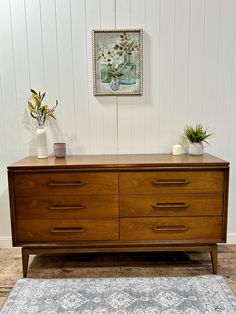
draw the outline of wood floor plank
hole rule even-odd
[[[28,277],[33,278],[72,278],[115,277],[140,277],[171,276],[191,276],[212,274],[210,254],[201,252],[199,253],[194,252],[190,253],[179,252],[171,253],[115,253],[93,254],[85,254],[61,256],[31,256]],[[22,278],[21,251],[18,247],[9,249],[0,249],[0,308],[17,280]],[[236,294],[236,245],[223,245],[219,247],[218,270],[218,274],[223,276],[234,293]]]

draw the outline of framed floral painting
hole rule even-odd
[[[120,30],[93,30],[93,78],[94,96],[115,95],[142,95],[143,89],[143,31],[140,29],[131,29],[129,30],[124,29]]]

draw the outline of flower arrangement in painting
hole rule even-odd
[[[111,49],[99,48],[98,57],[98,59],[101,65],[102,64],[113,65],[119,63],[120,56],[118,55],[114,49]]]
[[[122,34],[121,34],[119,39],[119,43],[114,46],[115,51],[116,49],[117,54],[121,56],[122,55],[125,53],[129,54],[127,55],[132,55],[133,53],[139,49],[138,41],[137,43],[134,39],[133,41],[131,34],[124,33]]]
[[[40,127],[44,125],[47,119],[48,120],[50,118],[56,119],[54,115],[55,110],[58,104],[58,102],[56,99],[56,104],[54,107],[50,108],[49,107],[47,104],[43,105],[43,101],[46,94],[46,92],[42,93],[39,90],[38,94],[35,90],[31,89],[31,96],[33,100],[33,102],[29,101],[28,102],[27,106],[30,111],[31,117],[35,119]]]
[[[112,64],[109,70],[109,72],[112,78],[116,78],[116,79],[124,75],[121,73],[121,72],[118,64]]]
[[[118,77],[118,72],[117,68],[119,63],[120,63],[120,57],[116,52],[114,49],[110,49],[100,48],[98,54],[98,59],[100,63],[101,71],[101,79],[102,83],[110,83],[112,79]]]
[[[129,85],[136,84],[136,65],[132,62],[131,58],[139,48],[139,44],[137,40],[133,37],[131,33],[123,32],[114,38],[114,41],[109,48],[99,47],[98,54],[98,60],[100,64],[100,68],[101,80],[102,83],[111,83],[110,88],[114,91],[118,91],[120,84]]]

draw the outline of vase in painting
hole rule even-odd
[[[136,84],[136,66],[132,61],[132,55],[125,53],[124,56],[124,62],[119,65],[119,69],[122,74],[122,75],[119,80],[119,83],[125,85],[129,85]]]
[[[111,79],[110,70],[111,65],[107,64],[101,64],[101,82],[104,83],[111,83]]]

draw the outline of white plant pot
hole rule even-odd
[[[37,128],[36,132],[36,136],[37,154],[38,158],[48,158],[48,154],[47,143],[46,131],[42,128]]]
[[[188,153],[191,155],[202,155],[204,151],[204,147],[202,143],[189,143],[188,146]]]

